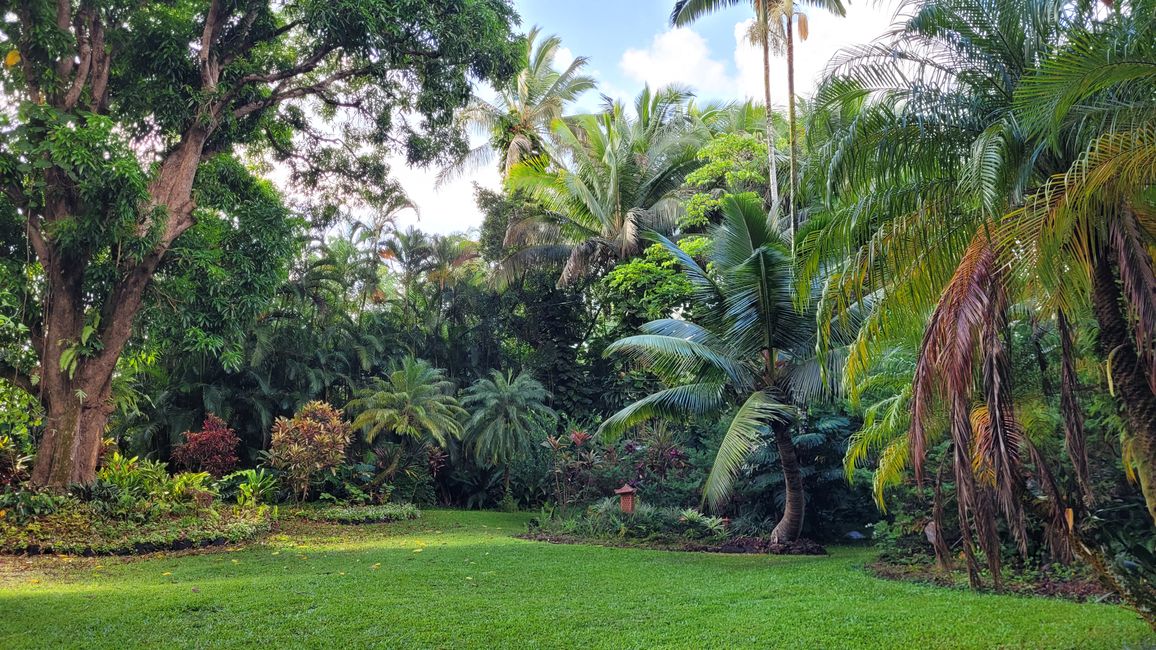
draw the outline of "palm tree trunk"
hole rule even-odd
[[[787,543],[795,541],[801,536],[805,507],[803,480],[796,447],[793,442],[789,425],[775,425],[774,430],[775,441],[784,478],[784,508],[783,515],[771,534],[771,543]]]
[[[758,18],[762,31],[761,43],[763,62],[764,99],[766,110],[766,132],[768,143],[768,187],[770,194],[772,216],[777,218],[779,206],[779,197],[777,176],[773,113],[771,100],[770,65],[769,22],[767,0],[762,0],[758,5]]]
[[[1092,295],[1093,309],[1099,325],[1099,343],[1102,353],[1109,361],[1109,370],[1115,393],[1123,407],[1141,488],[1151,517],[1156,523],[1156,397],[1149,386],[1146,375],[1129,334],[1129,328],[1121,307],[1121,292],[1112,269],[1107,251],[1101,251],[1093,269],[1092,280]]]
[[[797,167],[798,149],[797,136],[794,75],[794,31],[793,10],[786,14],[786,45],[788,88],[788,111],[790,152],[789,159],[790,164],[789,171],[790,175],[789,192],[790,233],[793,247],[795,236],[799,226],[796,207]]]

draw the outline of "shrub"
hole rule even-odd
[[[139,516],[131,518],[112,516],[103,507],[104,501],[81,501],[73,498],[59,497],[48,508],[43,495],[19,497],[26,500],[34,499],[44,506],[38,513],[22,518],[0,518],[0,553],[128,554],[194,547],[244,541],[268,532],[277,512],[265,507],[250,509],[246,508],[206,509],[151,507],[138,512]]]
[[[67,495],[56,495],[46,492],[37,492],[25,490],[18,490],[9,492],[0,492],[0,523],[9,522],[24,523],[34,518],[51,514],[70,503],[75,501]]]
[[[384,504],[371,506],[332,506],[304,512],[303,516],[309,519],[334,523],[349,524],[358,524],[381,523],[416,519],[420,517],[420,510],[412,504]]]
[[[562,511],[551,511],[531,522],[531,529],[548,534],[557,534],[592,539],[613,539],[665,543],[679,543],[691,540],[706,542],[720,542],[730,537],[722,519],[705,515],[695,510],[652,506],[644,503],[638,503],[632,515],[621,512],[618,499],[609,496],[597,502],[579,513],[566,513]]]
[[[303,500],[307,497],[311,484],[318,474],[332,470],[342,463],[351,434],[350,425],[342,419],[338,411],[324,402],[316,401],[305,404],[292,419],[279,418],[275,421],[272,431],[269,458],[272,467],[282,470],[295,498]]]
[[[234,498],[239,506],[252,507],[275,501],[279,488],[279,482],[273,474],[262,468],[244,470],[230,474],[222,478],[218,485],[222,496]]]
[[[98,472],[98,479],[117,488],[121,492],[134,498],[158,497],[162,498],[169,492],[170,480],[165,463],[135,457],[127,458],[115,451]]]
[[[173,453],[173,458],[181,467],[194,472],[206,472],[217,478],[221,477],[235,469],[239,462],[236,451],[241,442],[233,429],[229,428],[224,420],[211,413],[204,419],[202,432],[184,432],[185,443],[177,447]]]
[[[208,472],[185,472],[173,476],[168,486],[166,497],[177,502],[195,502],[198,506],[203,507],[211,504],[213,499],[216,495],[211,483],[212,477]]]

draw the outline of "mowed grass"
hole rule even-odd
[[[828,558],[729,556],[537,543],[512,538],[524,529],[525,515],[434,511],[417,521],[370,526],[294,525],[266,543],[230,552],[138,559],[0,560],[0,648],[134,647],[509,648],[1088,648],[1148,647],[1156,641],[1142,621],[1124,608],[1035,598],[987,595],[874,579],[860,568],[870,552],[839,548]]]

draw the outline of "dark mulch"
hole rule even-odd
[[[29,556],[44,555],[74,555],[83,557],[122,556],[140,555],[159,552],[170,552],[224,546],[231,544],[230,538],[221,536],[197,540],[178,539],[168,543],[137,543],[129,545],[116,547],[95,549],[91,547],[86,548],[81,551],[62,552],[49,545],[41,545],[33,544],[14,549],[8,554]]]
[[[1093,601],[1115,603],[1119,601],[1113,593],[1092,576],[1052,575],[1045,571],[1026,575],[1018,575],[1009,570],[1004,576],[1003,592],[1016,594],[1059,598],[1081,602]],[[877,577],[885,579],[932,584],[947,587],[968,588],[966,573],[958,570],[949,572],[942,571],[933,564],[896,564],[878,561],[866,566],[867,570]]]
[[[620,548],[638,548],[669,551],[741,554],[804,555],[817,556],[827,555],[826,549],[818,543],[808,540],[801,540],[788,544],[773,544],[764,538],[748,537],[735,538],[721,543],[711,544],[691,540],[679,541],[622,539],[600,539],[542,533],[530,533],[516,536],[521,539],[559,544],[581,544]]]
[[[779,555],[811,555],[820,556],[829,554],[823,546],[811,540],[803,539],[788,543],[771,543],[767,538],[751,537],[740,537],[729,540],[715,547],[704,549],[710,551],[726,553],[753,553]]]

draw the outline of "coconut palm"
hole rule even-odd
[[[777,170],[777,159],[771,97],[770,66],[770,56],[772,45],[771,31],[778,27],[772,19],[772,10],[781,0],[678,0],[674,6],[670,19],[673,26],[682,27],[691,24],[706,15],[749,2],[755,12],[755,21],[750,33],[751,42],[761,47],[763,61],[764,103],[766,110],[766,130],[768,142],[768,189],[773,214],[777,214],[779,207],[779,194]]]
[[[782,49],[785,53],[787,64],[789,143],[789,188],[788,207],[790,215],[791,235],[793,241],[799,226],[798,210],[799,206],[798,188],[799,154],[797,107],[795,84],[795,54],[794,49],[796,24],[800,41],[805,41],[809,35],[808,18],[793,1],[781,0],[775,6],[773,20],[783,23],[781,29],[767,31],[768,38],[777,33],[782,36]],[[841,0],[810,0],[808,4],[840,16],[845,16],[846,12]]]
[[[488,136],[488,141],[470,150],[461,158],[438,175],[441,182],[492,163],[498,157],[499,169],[504,177],[519,162],[540,154],[553,121],[561,117],[565,105],[596,85],[592,77],[581,74],[587,63],[586,57],[577,57],[563,70],[557,70],[554,63],[562,44],[557,35],[543,36],[539,27],[534,26],[526,37],[526,66],[504,87],[500,89],[495,103],[475,96],[458,117],[465,125]]]
[[[748,457],[769,436],[778,453],[784,477],[784,513],[771,535],[777,541],[793,541],[801,534],[804,506],[802,470],[792,435],[792,422],[799,405],[837,392],[836,370],[842,361],[836,353],[822,360],[814,355],[815,323],[813,310],[800,313],[794,308],[793,269],[787,244],[755,194],[723,197],[722,223],[713,230],[708,272],[670,240],[656,234],[652,236],[678,259],[685,275],[695,288],[693,309],[697,320],[663,319],[644,324],[642,334],[621,339],[607,347],[606,354],[620,354],[646,362],[672,385],[620,410],[601,425],[601,434],[614,437],[651,419],[718,412],[736,401],[741,403],[732,417],[704,487],[704,500],[717,510],[728,500],[735,477]]]
[[[682,206],[673,194],[680,186],[687,173],[698,165],[695,155],[707,132],[687,115],[688,91],[673,87],[652,92],[647,86],[635,100],[633,117],[621,103],[610,104],[603,113],[585,115],[554,121],[554,142],[544,144],[546,155],[515,165],[507,182],[512,189],[521,190],[540,203],[542,210],[532,213],[524,220],[510,225],[506,241],[519,249],[501,265],[505,276],[520,274],[527,266],[551,262],[565,264],[558,283],[568,284],[638,252],[641,232],[647,229],[667,230],[675,225]]]
[[[354,419],[351,427],[362,432],[366,442],[371,444],[382,431],[420,442],[431,440],[442,446],[451,438],[460,439],[463,432],[462,422],[467,414],[453,395],[453,384],[444,378],[443,372],[422,360],[407,356],[385,379],[375,378],[370,386],[359,391],[345,408]]]
[[[555,417],[555,412],[546,405],[551,397],[544,387],[528,373],[503,373],[494,369],[489,378],[480,379],[470,386],[461,404],[473,413],[466,425],[467,443],[479,464],[503,468],[505,490],[509,491],[509,465],[535,443],[533,436],[541,431],[541,426],[544,421]]]

